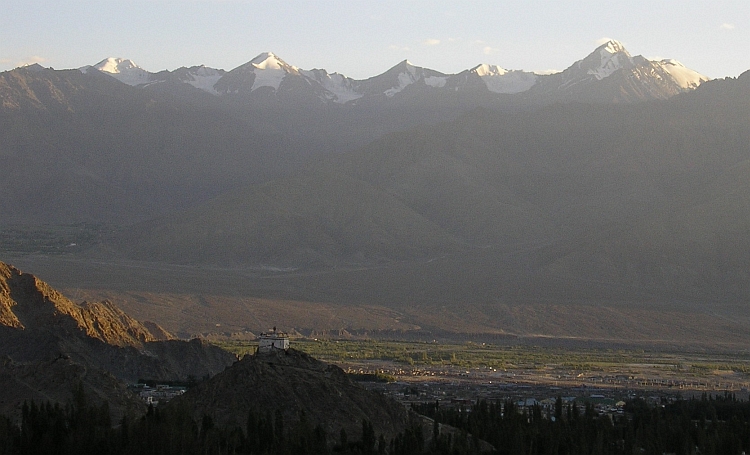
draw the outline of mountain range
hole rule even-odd
[[[477,334],[678,343],[683,341],[744,343],[750,322],[746,230],[750,226],[749,189],[744,178],[749,162],[750,75],[710,81],[675,62],[634,57],[613,40],[558,74],[533,74],[482,65],[451,76],[403,62],[380,75],[360,81],[323,70],[301,70],[268,53],[230,71],[196,67],[150,74],[129,61],[109,59],[88,68],[58,71],[29,66],[0,74],[0,224],[5,254],[67,290],[126,303],[128,312],[150,318],[181,334],[255,331],[279,324],[304,332],[345,329],[351,333],[409,331],[431,336]],[[46,232],[58,256],[41,255],[39,232]],[[70,229],[82,231],[69,239]]]
[[[16,195],[0,200],[0,211],[5,214],[2,224],[87,222],[127,224],[188,207],[232,189],[285,176],[313,157],[353,150],[392,132],[453,119],[480,107],[511,112],[563,102],[631,102],[666,98],[693,89],[706,78],[671,61],[652,62],[642,57],[632,57],[617,41],[604,44],[560,74],[537,75],[485,65],[450,76],[403,62],[380,75],[360,81],[321,70],[300,70],[267,53],[228,72],[201,67],[149,73],[127,60],[107,59],[96,65],[75,70],[54,71],[35,65],[0,74],[0,133],[3,139],[0,154],[6,161],[0,172],[0,193]]]
[[[273,53],[262,53],[249,62],[229,71],[199,66],[155,73],[148,72],[130,60],[119,58],[108,58],[95,65],[80,68],[83,73],[95,69],[111,76],[128,85],[143,87],[159,85],[188,85],[215,95],[232,98],[273,97],[278,100],[346,104],[371,103],[373,99],[394,98],[405,92],[413,96],[440,96],[452,92],[482,93],[486,96],[523,94],[530,97],[566,98],[574,95],[579,97],[593,89],[595,82],[614,76],[623,87],[621,93],[598,94],[588,93],[592,100],[601,95],[603,101],[630,101],[655,98],[665,98],[696,87],[708,79],[673,60],[650,61],[641,56],[632,57],[620,42],[611,40],[597,48],[593,53],[558,74],[538,74],[520,70],[510,71],[496,65],[482,64],[455,74],[446,74],[403,61],[382,74],[363,80],[356,80],[338,73],[330,73],[323,69],[304,70],[289,64]]]

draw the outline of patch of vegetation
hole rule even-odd
[[[390,375],[378,372],[376,373],[348,373],[347,376],[351,379],[358,382],[365,382],[384,383],[395,382],[396,378]]]
[[[441,424],[447,424],[473,436],[468,441],[484,440],[493,445],[499,454],[631,454],[635,453],[652,454],[741,454],[750,449],[750,402],[735,399],[734,395],[708,396],[704,394],[701,399],[678,400],[672,403],[652,404],[640,399],[628,401],[622,414],[610,415],[600,414],[592,403],[564,403],[559,396],[553,408],[544,409],[538,404],[528,409],[521,409],[511,400],[500,402],[479,401],[469,409],[441,406],[437,403],[427,403],[413,406],[415,411],[434,419],[433,437],[429,446],[433,453],[448,453],[457,446],[448,433],[441,432]]]
[[[662,364],[670,367],[675,364],[675,360],[665,355],[655,359],[649,354],[637,351],[585,350],[576,350],[528,346],[507,346],[482,343],[436,343],[401,341],[361,340],[293,340],[294,348],[320,359],[335,362],[358,360],[381,360],[413,365],[452,365],[469,368],[483,367],[494,368],[508,368],[541,369],[549,365],[584,371],[601,369],[610,366],[638,363]],[[240,356],[254,351],[258,343],[239,341],[216,342],[221,347]]]
[[[113,232],[114,228],[104,224],[80,223],[67,225],[45,225],[25,226],[17,225],[0,227],[0,252],[16,254],[47,254],[58,255],[79,252],[99,243]]]

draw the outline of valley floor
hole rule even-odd
[[[563,396],[587,400],[603,398],[619,401],[638,396],[669,396],[686,398],[703,394],[734,394],[738,398],[748,399],[750,388],[750,351],[721,353],[598,349],[570,349],[464,343],[460,344],[383,341],[315,340],[293,340],[294,347],[324,361],[338,365],[346,371],[365,380],[369,387],[380,389],[404,402],[428,402],[432,401],[473,402],[479,399],[530,399],[541,400]],[[254,342],[224,342],[221,346],[240,355],[254,351]]]

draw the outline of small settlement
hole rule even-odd
[[[142,383],[129,386],[132,391],[136,393],[148,404],[156,406],[160,403],[165,403],[177,396],[182,394],[186,391],[187,387],[182,385],[162,384],[149,385]],[[285,332],[277,331],[276,326],[273,329],[262,333],[258,338],[258,348],[257,352],[261,354],[273,352],[277,350],[288,350],[290,346],[289,337]]]

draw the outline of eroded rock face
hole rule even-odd
[[[222,372],[171,402],[170,406],[189,406],[197,419],[209,414],[217,423],[245,428],[250,409],[258,416],[280,412],[283,416],[285,428],[291,428],[299,421],[302,411],[312,426],[320,424],[332,440],[337,439],[342,427],[353,440],[361,435],[363,418],[370,421],[377,436],[382,435],[388,440],[404,429],[408,423],[409,415],[403,406],[375,392],[366,390],[350,380],[340,368],[317,360],[299,351],[289,349],[247,356]]]
[[[143,343],[165,339],[171,339],[175,337],[163,335],[165,331],[155,324],[153,328],[158,332],[157,337],[144,325],[124,313],[111,302],[107,301],[93,303],[85,302],[80,305],[74,303],[43,281],[33,275],[22,272],[14,267],[0,263],[0,323],[8,327],[33,330],[37,329],[54,330],[78,330],[82,335],[97,339],[109,345],[142,347]]]
[[[81,387],[90,403],[109,402],[111,422],[117,422],[125,413],[139,414],[144,408],[142,401],[127,390],[125,383],[140,379],[183,380],[190,376],[201,378],[216,374],[237,359],[233,355],[201,340],[179,341],[155,323],[145,325],[128,316],[110,302],[76,304],[36,277],[0,262],[0,413],[18,418],[24,401],[49,402],[65,405],[69,403],[76,387]]]

